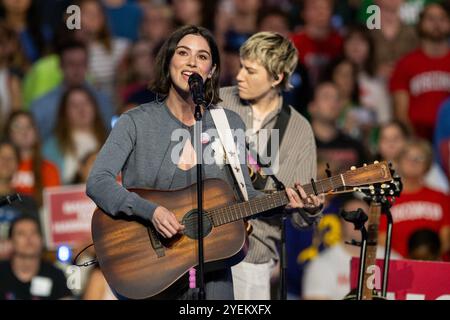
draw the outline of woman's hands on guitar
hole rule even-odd
[[[157,231],[165,238],[170,238],[185,229],[185,226],[179,223],[174,213],[170,211],[164,207],[158,206],[155,210],[152,218],[152,222]]]
[[[314,195],[312,194],[308,196],[304,190],[299,183],[295,183],[295,186],[298,192],[291,188],[286,188],[286,192],[290,201],[286,208],[287,209],[295,209],[300,208],[304,209],[310,213],[318,212],[323,206],[325,198],[324,194]]]

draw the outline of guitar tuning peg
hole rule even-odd
[[[351,169],[352,170],[356,170],[356,166],[351,166],[350,170]]]
[[[380,190],[380,194],[383,195],[385,194],[385,191],[384,190]]]
[[[374,186],[372,185],[370,185],[369,188],[370,190],[374,190]]]
[[[380,162],[376,160],[375,159],[374,164],[378,164]]]

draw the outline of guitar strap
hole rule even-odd
[[[282,145],[283,138],[285,135],[286,131],[291,115],[291,110],[288,104],[284,98],[282,106],[276,122],[272,130],[279,130],[279,152]],[[259,157],[259,153],[256,153],[257,161],[258,165],[262,167],[257,172],[256,170],[252,179],[253,185],[255,189],[260,190],[265,189],[267,180],[270,175],[260,174],[264,172],[264,168],[270,167],[273,164],[269,163],[271,162],[263,164]],[[271,143],[272,135],[270,135],[267,142],[266,146],[265,155],[272,156]]]
[[[243,175],[239,161],[239,157],[231,130],[227,117],[223,108],[219,107],[215,109],[210,109],[211,115],[218,131],[218,134],[224,148],[226,156],[230,165],[236,181],[245,201],[248,201],[248,195],[245,183],[244,175]]]

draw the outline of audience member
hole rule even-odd
[[[83,87],[75,87],[66,91],[60,104],[56,127],[54,133],[45,143],[43,149],[44,156],[58,166],[61,177],[62,184],[68,184],[72,183],[79,167],[80,160],[84,158],[88,153],[98,150],[103,144],[106,138],[106,132],[99,116],[98,106],[94,97],[88,90]]]
[[[21,195],[21,201],[15,200],[11,204],[0,206],[0,260],[8,258],[11,253],[11,243],[7,236],[10,224],[15,219],[23,215],[31,216],[38,219],[38,209],[34,200],[30,196]],[[17,193],[13,186],[12,182],[17,170],[19,162],[19,155],[17,150],[12,143],[5,141],[0,141],[0,198],[13,195]]]
[[[13,181],[13,185],[17,192],[34,197],[38,205],[42,206],[43,188],[48,187],[59,186],[60,180],[58,168],[51,162],[43,158],[41,151],[41,145],[38,134],[37,129],[31,114],[25,111],[18,111],[10,115],[6,129],[6,136],[16,147],[19,151],[20,160],[17,172]]]
[[[337,86],[331,82],[325,82],[318,85],[315,90],[313,99],[309,105],[308,110],[311,116],[311,123],[316,140],[318,162],[319,166],[317,170],[319,178],[323,177],[325,168],[320,166],[329,163],[332,171],[335,175],[336,174],[349,170],[351,166],[357,166],[367,162],[368,158],[367,152],[361,143],[347,135],[337,128],[337,122],[344,106],[340,102],[339,92]]]
[[[102,0],[102,3],[105,8],[109,26],[113,35],[113,36],[127,39],[131,42],[138,40],[138,32],[142,19],[143,14],[141,6],[139,4],[125,0]]]
[[[129,47],[129,43],[127,39],[113,37],[110,32],[108,27],[106,14],[101,4],[100,0],[79,0],[75,3],[80,6],[81,14],[81,27],[80,31],[88,50],[89,59],[88,60],[88,74],[94,88],[104,93],[111,99],[115,101],[117,69],[125,56]]]
[[[294,34],[291,37],[299,53],[299,61],[306,66],[310,77],[311,85],[315,86],[319,81],[320,76],[327,65],[330,61],[338,57],[342,52],[342,38],[340,34],[331,27],[331,22],[334,0],[305,0],[301,13],[303,19],[305,23],[301,31]]]
[[[41,140],[45,142],[51,135],[57,123],[58,107],[60,104],[61,98],[66,90],[71,87],[83,85],[94,95],[99,107],[105,128],[110,129],[111,120],[114,113],[114,108],[109,98],[102,93],[97,91],[85,81],[86,77],[88,58],[86,47],[80,42],[76,41],[70,41],[60,48],[60,63],[63,74],[63,82],[53,90],[31,103],[31,111],[38,127]]]
[[[412,234],[408,240],[408,258],[413,260],[436,261],[441,260],[441,243],[439,236],[436,232],[429,229],[419,229]]]
[[[11,61],[12,57],[15,53],[13,51],[14,49],[11,44],[14,40],[15,36],[14,32],[7,27],[5,23],[0,22],[0,132],[5,120],[12,111],[18,110],[22,107],[21,84],[20,79],[12,69]]]
[[[10,28],[16,33],[19,44],[15,53],[15,64],[22,74],[40,57],[46,53],[46,47],[52,36],[51,31],[47,25],[42,24],[38,5],[38,1],[26,0],[19,1],[13,0],[3,0],[0,4],[0,17],[6,24]]]
[[[394,169],[398,169],[398,165],[397,160],[406,143],[411,137],[406,126],[402,123],[396,120],[387,123],[380,127],[379,131],[378,152],[376,159],[390,161],[393,165]],[[448,194],[449,190],[449,184],[445,177],[445,175],[439,166],[433,161],[431,167],[426,174],[424,182],[426,186]]]
[[[395,117],[406,125],[413,132],[421,137],[431,140],[436,122],[436,117],[440,105],[450,94],[450,53],[448,40],[450,33],[450,14],[440,3],[434,3],[426,6],[421,14],[418,28],[421,42],[419,48],[401,58],[395,68],[389,85],[393,95]]]
[[[438,233],[440,237],[442,246],[441,251],[445,254],[450,248],[450,200],[448,195],[429,188],[424,183],[424,179],[426,172],[430,169],[432,162],[432,150],[430,145],[427,141],[418,139],[407,141],[398,158],[398,172],[402,180],[403,186],[403,190],[400,196],[396,200],[391,210],[394,223],[393,227],[394,231],[392,237],[392,248],[406,258],[408,252],[407,247],[409,238],[413,232],[423,228],[428,228]],[[382,215],[382,222],[380,225],[380,242],[385,243],[386,218]]]
[[[405,25],[401,20],[400,13],[400,8],[404,0],[375,0],[373,4],[378,5],[380,12],[380,24],[381,28],[369,31],[374,41],[374,53],[375,57],[374,66],[376,74],[386,82],[389,78],[397,60],[417,47],[418,43],[418,38],[416,32],[412,26]]]
[[[374,112],[376,116],[374,124],[382,124],[388,122],[392,117],[390,96],[386,87],[385,81],[383,81],[375,74],[374,55],[374,50],[375,46],[368,30],[362,26],[354,26],[348,29],[344,42],[344,56],[357,67],[357,78],[359,89],[359,101],[362,106]]]
[[[450,184],[450,98],[448,98],[443,104],[440,108],[437,116],[437,120],[434,137],[434,147],[435,157],[437,161],[445,173],[448,181]]]
[[[72,293],[67,287],[66,278],[63,272],[51,264],[43,260],[41,256],[43,249],[43,238],[39,222],[33,218],[29,217],[21,217],[12,222],[9,232],[9,238],[12,244],[12,258],[8,261],[0,262],[0,300],[46,300],[67,299],[71,297]]]

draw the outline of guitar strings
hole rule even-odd
[[[218,226],[239,220],[248,216],[249,215],[242,215],[242,209],[249,210],[255,209],[258,210],[258,205],[267,205],[268,197],[261,198],[256,198],[251,200],[251,202],[243,202],[234,204],[228,207],[225,212],[225,207],[214,209],[208,213],[203,214],[211,219],[212,225]],[[323,192],[325,192],[323,184],[327,182],[334,189],[344,186],[341,175],[335,175],[315,182],[316,186],[320,186]],[[188,228],[197,225],[198,217],[195,217],[186,219],[184,226]],[[301,187],[308,193],[311,193],[315,190],[311,184],[307,184]],[[283,205],[286,203],[277,204],[273,202],[274,207],[266,208],[269,210]],[[284,200],[279,198],[283,193],[279,192],[272,195],[273,196],[278,196],[279,199],[274,200]],[[222,220],[223,222],[219,224],[213,219],[216,218]],[[237,217],[234,217],[232,209],[233,205],[234,213]],[[238,209],[241,212],[237,212]]]
[[[223,211],[224,208],[217,208],[210,212],[204,214],[212,220],[212,224],[215,225],[214,220],[215,217],[222,220],[226,223],[232,222],[247,217],[247,215],[243,216],[238,215],[242,215],[242,209],[248,209],[246,208],[242,208],[246,205],[251,207],[247,208],[250,210],[254,207],[253,209],[257,209],[257,206],[260,205],[267,204],[267,197],[257,198],[251,200],[251,204],[247,204],[250,202],[243,202],[232,205],[229,207],[235,206],[235,213],[238,217],[234,217],[232,212],[230,215],[231,208],[228,208],[227,211]],[[334,183],[340,184],[341,180],[340,177],[336,176],[331,177],[317,181],[316,184],[322,186],[322,192],[323,190],[323,183],[328,180],[333,187]],[[192,227],[193,225],[197,225],[197,217],[185,219],[185,227]],[[303,189],[312,189],[312,184],[302,185]],[[274,203],[275,206],[267,209],[268,210],[272,209],[278,206],[282,206],[284,204],[278,205]],[[270,196],[279,196],[281,193],[276,193]],[[240,213],[236,212],[237,210],[241,211]],[[229,220],[230,217],[233,220]],[[240,206],[241,208],[237,208]],[[183,221],[179,221],[180,223]]]

